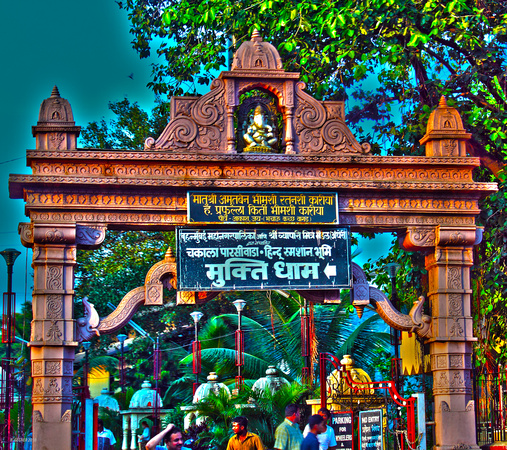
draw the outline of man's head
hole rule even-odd
[[[248,420],[247,418],[242,416],[237,416],[239,417],[234,418],[232,422],[232,428],[233,432],[237,435],[241,435],[246,434],[248,425]]]
[[[285,417],[291,421],[295,423],[299,423],[300,419],[300,413],[299,406],[295,404],[290,404],[286,406],[285,411]]]
[[[102,432],[104,428],[103,421],[102,419],[97,419],[99,420],[97,422],[98,426],[97,428],[99,432]]]
[[[331,416],[331,412],[326,408],[322,408],[318,410],[318,414],[322,416],[324,419],[326,424],[327,424]]]
[[[149,426],[147,422],[146,421],[142,421],[141,424],[142,427],[144,428],[148,428]]]
[[[315,434],[319,434],[325,431],[325,422],[324,418],[320,415],[319,414],[315,414],[315,415],[310,416],[308,423],[311,432]]]
[[[164,441],[168,450],[180,450],[183,445],[183,436],[181,430],[176,427],[172,427],[168,433],[164,436]]]

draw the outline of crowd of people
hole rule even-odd
[[[326,408],[321,408],[317,414],[311,416],[302,434],[299,426],[301,417],[299,405],[291,404],[285,408],[285,420],[276,428],[274,450],[335,450],[337,446],[334,430],[328,423],[331,417],[330,411]],[[265,450],[265,446],[258,435],[248,431],[248,418],[239,416],[233,419],[232,426],[233,435],[228,442],[227,450]],[[182,431],[173,424],[169,424],[166,428],[148,441],[145,446],[146,450],[181,450],[184,442]],[[163,442],[165,446],[159,445]]]

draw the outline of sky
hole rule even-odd
[[[33,286],[33,272],[31,268],[31,253],[21,245],[17,230],[19,222],[29,222],[24,213],[24,202],[20,199],[9,199],[8,180],[9,174],[29,174],[30,170],[26,166],[26,149],[35,149],[35,141],[31,133],[31,127],[37,124],[40,103],[50,96],[54,84],[58,87],[61,97],[70,101],[76,125],[84,127],[90,122],[112,117],[108,109],[108,102],[121,100],[126,97],[149,110],[154,104],[154,94],[146,87],[151,73],[150,61],[140,59],[131,46],[131,36],[126,12],[120,9],[114,0],[88,0],[84,3],[65,0],[26,0],[22,2],[4,2],[2,10],[4,20],[0,32],[0,53],[4,68],[0,73],[2,106],[0,110],[0,126],[3,148],[0,154],[0,205],[3,211],[3,219],[0,223],[0,250],[13,247],[21,253],[14,265],[14,287],[18,305],[26,300],[31,301],[31,293]],[[360,264],[370,258],[375,259],[387,251],[387,244],[393,237],[387,234],[373,243],[365,242],[360,244],[364,252],[356,259]],[[0,289],[7,290],[7,266],[0,260]]]
[[[8,188],[8,174],[29,174],[30,170],[26,166],[26,149],[35,149],[35,140],[32,136],[31,127],[37,124],[40,105],[44,99],[50,97],[53,86],[57,85],[61,96],[70,101],[76,125],[83,127],[92,121],[113,118],[108,109],[108,101],[120,101],[126,96],[149,110],[154,105],[154,95],[146,88],[151,70],[149,62],[140,60],[130,44],[129,24],[126,12],[121,10],[113,0],[89,0],[82,2],[55,0],[29,0],[22,2],[4,2],[2,10],[4,20],[0,32],[0,52],[3,68],[0,74],[2,106],[0,110],[0,126],[3,148],[0,154],[0,205],[3,211],[3,219],[0,225],[0,250],[14,248],[22,253],[14,263],[14,287],[18,305],[26,299],[30,301],[33,284],[33,272],[31,268],[31,254],[21,244],[17,230],[19,222],[29,222],[24,213],[24,202],[20,199],[9,199]],[[0,259],[0,289],[7,291],[7,267]]]

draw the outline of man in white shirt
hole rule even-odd
[[[326,408],[321,408],[318,412],[324,419],[325,431],[321,433],[316,435],[319,442],[319,450],[334,450],[337,448],[337,444],[336,440],[335,433],[332,427],[328,425],[329,420],[331,417],[330,411]],[[305,438],[310,431],[308,423],[303,431],[303,435]]]
[[[113,434],[109,429],[105,429],[103,423],[103,419],[98,419],[97,437],[105,439],[101,440],[106,442],[99,442],[99,448],[106,450],[114,450],[116,442],[116,440]]]

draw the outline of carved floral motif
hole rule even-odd
[[[61,418],[61,422],[66,422],[70,423],[72,420],[72,411],[70,410],[66,410],[64,414],[63,414]]]
[[[60,393],[60,388],[58,384],[57,378],[51,378],[47,389],[45,389],[45,393],[48,395],[55,395]]]
[[[56,228],[54,228],[47,231],[46,230],[45,240],[48,242],[56,243],[63,242],[64,240],[64,235],[61,231]]]
[[[73,375],[73,362],[71,361],[64,361],[63,364],[63,375]]]
[[[34,361],[32,364],[32,375],[35,376],[42,375],[43,373],[43,366],[42,361]]]
[[[449,267],[448,270],[448,285],[450,289],[461,289],[462,287],[461,276],[461,272],[459,268],[457,267]]]
[[[450,368],[463,368],[463,356],[461,355],[450,355]]]
[[[62,271],[63,271],[62,267],[56,266],[48,266],[46,273],[46,285],[47,289],[52,290],[57,290],[62,289]]]
[[[462,316],[463,314],[463,306],[462,295],[460,294],[449,294],[449,315],[452,316]]]
[[[60,340],[63,334],[58,326],[56,321],[52,321],[47,333],[46,332],[46,336],[49,340],[54,341]]]
[[[61,362],[59,361],[46,361],[46,375],[59,375],[61,371]]]
[[[462,337],[464,333],[463,329],[458,319],[455,318],[449,330],[449,336],[454,337]]]
[[[52,294],[47,296],[46,307],[46,319],[57,319],[62,318],[63,306],[61,295]]]

